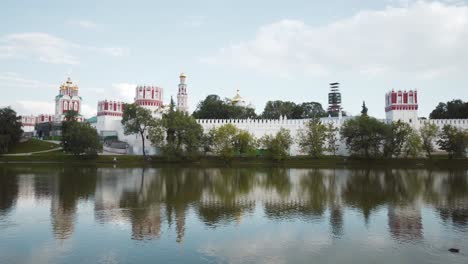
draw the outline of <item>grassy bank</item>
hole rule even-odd
[[[450,160],[444,156],[436,156],[433,160],[425,159],[374,159],[372,160],[340,157],[327,157],[319,159],[313,159],[304,156],[292,157],[282,161],[276,161],[262,157],[237,157],[227,161],[217,157],[204,157],[194,160],[169,160],[163,157],[151,157],[151,161],[145,161],[143,157],[131,155],[105,156],[100,156],[95,159],[86,159],[69,155],[65,155],[62,151],[53,152],[28,156],[0,156],[0,163],[60,163],[107,164],[111,165],[115,164],[125,166],[171,166],[175,165],[182,166],[209,167],[221,167],[225,166],[238,167],[266,167],[270,166],[281,167],[291,167],[304,168],[317,167],[321,168],[354,167],[372,166],[373,167],[410,168],[468,168],[468,159],[462,159]]]
[[[9,150],[8,154],[30,153],[31,152],[44,151],[52,149],[59,147],[59,145],[53,143],[40,140],[32,138],[24,142],[20,142],[16,144]]]

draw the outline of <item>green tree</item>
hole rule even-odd
[[[298,136],[298,143],[301,151],[306,153],[310,155],[315,158],[320,158],[325,150],[325,145],[327,134],[327,126],[322,123],[319,118],[314,118],[309,121],[305,123],[304,129],[299,131]]]
[[[422,141],[422,146],[427,155],[431,160],[432,158],[432,153],[434,150],[434,142],[438,134],[438,129],[437,125],[427,122],[420,128],[420,133]]]
[[[264,110],[261,116],[264,119],[278,119],[282,116],[286,116],[288,118],[293,118],[293,114],[295,110],[296,106],[296,104],[292,102],[276,100],[277,101],[268,101],[265,106]]]
[[[367,109],[366,105],[364,100],[363,103],[361,113],[362,115],[367,116],[368,111],[368,107]]]
[[[351,154],[368,158],[378,157],[381,153],[381,149],[387,132],[388,126],[376,119],[363,114],[362,116],[345,121],[340,131],[341,136],[345,141],[347,147]]]
[[[216,129],[213,128],[208,131],[208,132],[203,134],[202,139],[202,146],[203,152],[205,155],[210,152],[213,152],[214,140],[215,133]]]
[[[68,152],[72,153],[74,155],[85,155],[89,157],[97,157],[98,152],[102,151],[102,146],[100,142],[99,136],[96,129],[92,128],[88,123],[80,123],[75,121],[67,123],[67,128],[62,135],[63,149]]]
[[[440,102],[432,112],[431,111],[430,118],[433,119],[464,119],[468,118],[468,102],[464,102],[463,100],[458,99],[454,100],[453,100],[446,103]]]
[[[123,126],[125,135],[135,134],[139,134],[141,138],[142,142],[142,149],[143,155],[146,159],[145,140],[145,134],[152,125],[154,125],[154,119],[150,110],[142,107],[135,103],[131,104],[125,104],[122,118],[121,122]]]
[[[62,135],[66,133],[67,133],[68,127],[78,122],[78,120],[77,122],[79,116],[78,112],[77,112],[73,110],[68,110],[70,111],[65,112],[64,120],[62,122]],[[62,139],[62,145],[63,143],[63,137]]]
[[[194,118],[199,119],[239,119],[256,118],[257,116],[253,108],[245,107],[241,107],[233,105],[229,99],[222,100],[218,95],[208,95],[205,99],[199,102],[196,109],[192,114]]]
[[[251,134],[246,131],[237,129],[234,125],[230,124],[226,124],[215,129],[213,133],[213,150],[215,154],[220,156],[225,159],[229,159],[237,155],[251,155],[255,152],[257,144],[256,140]]]
[[[442,129],[437,143],[441,149],[447,151],[449,159],[456,158],[462,158],[466,157],[466,149],[468,146],[468,132],[449,125],[445,125]]]
[[[194,118],[181,111],[175,109],[175,105],[172,97],[168,112],[163,115],[161,120],[155,120],[149,131],[149,138],[154,145],[162,148],[164,155],[169,157],[184,156],[194,157],[199,154],[201,146],[203,133],[203,129],[200,124],[198,124]]]
[[[236,154],[235,143],[238,130],[234,125],[230,124],[226,124],[217,128],[214,132],[213,143],[213,149],[215,154],[227,159],[234,157]]]
[[[299,115],[296,115],[291,118],[295,119],[304,119],[322,117],[326,117],[327,113],[323,108],[321,104],[317,102],[305,102],[297,106],[301,109],[299,111]]]
[[[410,134],[408,136],[403,148],[403,152],[405,155],[405,157],[410,157],[414,158],[418,157],[422,150],[422,141],[417,131],[411,130]]]
[[[314,102],[305,102],[301,104],[297,104],[293,102],[276,100],[277,101],[268,101],[265,106],[264,110],[261,117],[265,119],[278,119],[283,116],[287,117],[289,119],[301,119],[321,117],[325,117],[327,114],[320,103]]]
[[[327,126],[326,134],[327,150],[329,152],[334,156],[336,156],[336,154],[339,148],[339,139],[337,135],[339,131],[339,128],[335,127],[332,123],[329,123]]]
[[[261,146],[268,151],[268,155],[270,155],[273,159],[278,160],[282,160],[289,156],[289,149],[293,143],[293,139],[288,129],[281,128],[275,135],[266,135],[261,138],[260,141]]]
[[[4,108],[0,108],[0,153],[4,153],[8,152],[9,148],[18,142],[23,132],[21,128],[21,117],[17,116],[16,112],[9,107]]]
[[[237,152],[241,155],[251,156],[255,155],[256,150],[258,145],[256,140],[253,135],[248,132],[249,131],[242,130],[238,130],[238,132],[235,138],[235,147]]]
[[[399,121],[390,124],[385,138],[384,149],[384,156],[388,158],[395,157],[399,157],[403,150],[403,148],[409,137],[412,131],[412,129],[409,124]]]

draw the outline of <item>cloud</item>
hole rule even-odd
[[[113,84],[112,85],[112,93],[114,97],[115,98],[108,98],[111,99],[120,100],[126,102],[132,102],[134,101],[136,84],[124,83],[115,83]]]
[[[72,24],[80,27],[86,29],[93,29],[93,30],[98,28],[98,26],[95,22],[88,20],[72,20],[71,23]]]
[[[192,27],[194,28],[202,26],[205,22],[206,17],[202,16],[190,16],[184,19],[186,20],[183,21],[183,25],[187,27]]]
[[[15,102],[12,106],[12,107],[18,114],[23,115],[28,115],[49,114],[55,114],[55,106],[53,102],[40,101],[20,100]]]
[[[33,58],[46,63],[57,64],[64,64],[75,65],[80,63],[77,53],[85,51],[89,51],[117,57],[128,54],[128,50],[124,48],[114,47],[103,47],[85,46],[71,42],[59,37],[44,33],[36,32],[26,33],[11,34],[0,37],[0,58],[20,58],[24,59]]]
[[[407,1],[404,5],[386,7],[382,10],[361,11],[350,17],[322,26],[311,26],[299,20],[283,20],[261,27],[253,38],[221,49],[215,55],[202,59],[203,62],[219,65],[226,64],[267,73],[286,76],[297,74],[327,75],[337,71],[349,72],[372,76],[393,73],[404,73],[416,75],[423,78],[432,78],[454,73],[462,73],[468,65],[468,10],[467,4],[441,2]]]
[[[54,88],[56,85],[51,84],[35,80],[24,78],[19,75],[19,74],[12,72],[0,72],[0,83],[1,87],[6,88],[11,88],[15,89],[22,88],[30,88],[37,89],[50,88]]]
[[[87,104],[82,104],[81,111],[81,116],[82,114],[85,118],[89,118],[96,115],[97,113],[97,108],[95,107],[93,107]]]

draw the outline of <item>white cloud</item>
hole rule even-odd
[[[82,104],[81,111],[81,116],[82,114],[85,118],[89,118],[96,115],[97,113],[97,108],[95,107],[93,107],[87,104]]]
[[[121,100],[125,102],[132,102],[134,101],[136,84],[124,83],[116,83],[112,84],[112,89],[114,98],[108,98],[110,99]]]
[[[72,20],[71,23],[82,28],[87,29],[97,29],[98,27],[98,26],[95,22],[88,20]]]
[[[105,54],[111,56],[122,56],[128,54],[128,50],[124,48],[114,47],[103,47],[83,46],[49,34],[36,32],[26,33],[11,34],[1,37],[0,38],[0,58],[7,58],[11,57],[27,59],[32,58],[37,59],[43,62],[55,64],[64,64],[75,65],[80,63],[78,56],[79,51],[88,51]]]
[[[49,114],[54,114],[55,112],[55,108],[54,103],[50,102],[42,101],[20,100],[18,101],[12,105],[12,107],[18,114],[23,115],[28,115]]]
[[[183,25],[187,27],[193,27],[193,28],[202,26],[205,22],[205,18],[206,19],[204,16],[190,16],[184,19],[186,20],[183,21]]]
[[[11,88],[15,89],[22,88],[30,88],[35,89],[52,88],[56,86],[57,85],[50,84],[35,80],[24,78],[18,74],[13,72],[0,72],[0,84],[2,88],[7,88],[5,89]]]
[[[322,26],[310,26],[299,20],[284,20],[261,27],[254,38],[222,49],[213,56],[202,59],[202,61],[215,64],[227,64],[264,72],[289,76],[297,73],[323,75],[338,71],[345,71],[367,75],[379,75],[391,73],[403,73],[412,74],[422,78],[431,78],[453,73],[463,73],[468,65],[468,10],[467,4],[441,2],[405,1],[404,5],[396,7],[389,6],[382,10],[361,11],[351,17]]]

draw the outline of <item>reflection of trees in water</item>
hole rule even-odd
[[[18,194],[18,182],[16,172],[6,167],[0,167],[0,217],[7,214],[14,205],[16,201]]]
[[[95,198],[95,217],[100,221],[126,220],[132,224],[132,239],[153,239],[161,236],[161,230],[165,223],[170,227],[174,226],[177,236],[176,241],[181,242],[185,233],[185,221],[188,210],[193,210],[201,221],[211,227],[238,222],[247,214],[253,213],[256,205],[261,201],[266,217],[276,220],[300,218],[307,221],[323,217],[328,212],[331,233],[337,238],[343,235],[344,210],[347,206],[360,209],[366,222],[378,208],[387,208],[389,230],[395,239],[410,240],[422,238],[422,219],[420,209],[423,202],[433,205],[442,219],[447,223],[466,229],[468,222],[468,179],[466,171],[387,170],[356,170],[278,169],[274,168],[252,169],[243,168],[207,169],[162,168],[106,169],[67,167],[34,168],[34,197],[38,199],[51,198],[51,220],[55,237],[61,239],[67,238],[73,233],[77,207],[80,200]],[[12,208],[21,192],[18,175],[27,169],[1,169],[0,174],[0,210],[4,212]]]
[[[450,170],[447,175],[440,177],[431,177],[433,186],[433,190],[430,197],[426,197],[434,206],[440,217],[444,222],[453,224],[455,227],[465,229],[468,225],[468,172],[463,170]]]
[[[67,239],[72,235],[74,228],[78,200],[87,200],[92,197],[95,191],[96,181],[96,168],[86,168],[64,167],[52,178],[51,186],[53,186],[51,190],[51,217],[54,236],[58,239]]]

